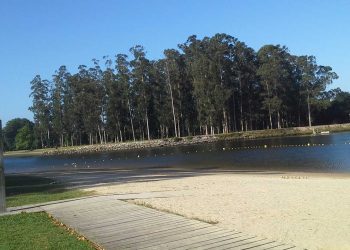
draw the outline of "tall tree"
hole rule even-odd
[[[319,98],[320,94],[326,90],[327,85],[331,84],[333,80],[338,78],[337,73],[333,72],[331,67],[327,66],[318,66],[316,62],[316,58],[313,56],[300,56],[298,59],[298,64],[301,76],[301,89],[302,93],[306,96],[307,109],[308,119],[308,123],[311,128],[312,124],[312,120],[311,109],[312,105],[317,105]]]
[[[259,67],[258,71],[258,75],[260,76],[264,90],[262,94],[264,98],[263,103],[264,108],[268,111],[270,129],[274,128],[273,127],[273,121],[272,117],[275,113],[277,117],[277,128],[281,128],[281,113],[283,106],[283,99],[285,92],[286,86],[284,85],[288,82],[289,74],[288,55],[288,51],[285,46],[281,47],[280,45],[266,45],[261,48],[258,52]]]
[[[149,119],[150,89],[150,70],[151,66],[149,61],[146,57],[146,54],[143,47],[139,45],[137,45],[129,49],[134,58],[130,63],[132,68],[131,75],[132,86],[134,94],[135,107],[137,114],[139,117],[140,128],[141,138],[144,138],[144,127],[142,123],[145,123],[146,129],[147,139],[150,140],[151,138],[150,134]]]
[[[238,41],[234,47],[234,52],[233,71],[235,72],[238,85],[239,103],[240,127],[242,132],[245,128],[247,131],[248,123],[250,128],[252,130],[252,118],[253,100],[254,102],[257,80],[256,72],[257,70],[257,61],[256,54],[253,49],[248,47],[245,43]]]
[[[50,111],[51,109],[50,104],[49,85],[49,81],[41,79],[40,75],[36,75],[31,82],[31,92],[30,97],[34,98],[33,99],[33,105],[28,109],[34,113],[34,119],[37,131],[39,135],[42,149],[43,148],[50,145]]]
[[[120,97],[123,101],[119,104],[122,108],[125,122],[129,121],[133,141],[137,140],[136,139],[135,135],[134,120],[134,114],[135,109],[132,101],[133,97],[133,93],[131,90],[131,79],[130,64],[127,55],[123,54],[118,54],[116,57],[117,82],[119,89]],[[127,127],[126,123],[124,127]]]
[[[64,146],[64,135],[65,131],[64,120],[64,107],[65,101],[64,99],[65,91],[67,91],[68,84],[68,80],[70,76],[65,66],[61,66],[53,77],[53,82],[54,86],[52,92],[52,124],[53,130],[58,137],[60,146]]]

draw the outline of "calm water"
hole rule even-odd
[[[64,173],[64,170],[82,170],[86,171],[100,169],[122,169],[135,168],[139,169],[180,167],[187,168],[213,168],[222,167],[234,170],[265,170],[288,171],[333,172],[350,172],[350,133],[338,133],[327,135],[250,140],[218,142],[210,144],[139,150],[83,155],[63,156],[5,157],[5,173],[54,172]]]

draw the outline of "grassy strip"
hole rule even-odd
[[[23,194],[19,194],[7,197],[6,202],[7,207],[12,207],[33,204],[43,203],[53,201],[77,198],[94,194],[94,192],[90,192],[79,190],[56,190],[52,191],[37,192]]]
[[[40,213],[23,213],[14,215],[0,216],[0,249],[12,250],[23,249],[33,250],[40,249],[60,249],[64,250],[69,249],[96,249],[93,245],[82,236],[78,235],[74,232],[68,231],[50,218],[48,214],[42,212]]]
[[[54,150],[54,148],[47,148],[43,149],[27,150],[9,151],[4,152],[4,156],[40,156],[44,154],[42,153],[48,152],[52,150]]]
[[[6,195],[7,207],[20,206],[24,205],[41,203],[59,200],[77,198],[94,194],[94,192],[90,192],[74,189],[66,189],[63,184],[58,183],[53,179],[45,177],[25,175],[21,174],[14,174],[5,176],[6,190]]]
[[[195,220],[203,222],[214,225],[219,223],[217,220],[207,219],[196,217],[194,216],[190,217],[177,212],[175,212],[169,209],[164,209],[158,208],[155,206],[154,206],[151,204],[144,201],[136,200],[129,200],[128,202],[132,203],[136,205],[142,206],[153,209],[163,212],[169,213],[181,216],[186,218]]]

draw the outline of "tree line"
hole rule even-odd
[[[311,126],[314,122],[319,123],[348,122],[350,109],[339,111],[343,114],[334,117],[328,110],[339,95],[348,103],[349,95],[339,89],[327,91],[327,86],[338,77],[331,67],[318,65],[314,56],[297,56],[290,53],[287,47],[278,45],[266,45],[256,51],[237,39],[227,34],[217,34],[211,37],[198,38],[194,35],[189,37],[185,43],[178,45],[178,49],[165,49],[163,58],[156,60],[148,59],[144,48],[139,45],[132,47],[128,54],[118,54],[112,58],[105,55],[102,62],[94,58],[92,67],[80,65],[76,73],[70,73],[65,66],[61,66],[54,74],[51,80],[43,79],[37,74],[31,82],[31,96],[34,104],[29,108],[34,113],[34,130],[39,147],[76,145],[187,136],[192,135],[204,135],[248,130],[267,129],[301,126]]]

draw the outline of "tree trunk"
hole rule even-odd
[[[136,141],[135,136],[134,128],[133,124],[133,120],[132,115],[130,103],[128,98],[128,106],[129,110],[130,120],[132,131],[133,141]]]
[[[47,146],[50,147],[50,132],[48,128],[47,133],[47,137],[48,141],[47,142]]]
[[[166,62],[167,76],[167,80],[170,92],[171,101],[172,107],[173,121],[174,125],[174,129],[175,137],[178,137],[179,136],[177,130],[176,118],[175,113],[174,102],[172,89],[170,81],[170,75],[168,66],[168,62]]]
[[[98,126],[98,131],[100,142],[101,145],[103,142],[101,131],[99,124]]]
[[[270,129],[274,128],[273,127],[272,122],[272,117],[270,105],[269,103],[268,107],[269,105],[268,109],[269,117]]]
[[[146,121],[147,135],[148,140],[150,140],[150,133],[149,124],[148,111],[146,107],[145,117],[146,115]]]
[[[280,116],[280,112],[278,109],[277,113],[277,117],[278,129],[282,128],[281,127],[281,123],[280,118],[281,120]]]
[[[233,129],[233,131],[237,131],[237,127],[236,114],[236,110],[235,95],[233,91],[233,126],[234,124]]]
[[[308,117],[309,127],[312,127],[311,111],[310,102],[310,96],[308,91],[307,99],[308,113]]]
[[[44,148],[44,145],[42,132],[40,132],[41,148]]]
[[[239,79],[239,86],[240,90],[239,88],[240,96],[240,117],[241,131],[245,130],[244,129],[243,113],[243,101],[242,86],[242,81],[243,80]]]
[[[104,142],[106,145],[107,141],[107,137],[105,129],[104,128],[103,133]]]
[[[223,109],[223,133],[228,133],[228,122],[227,115],[225,109]]]

